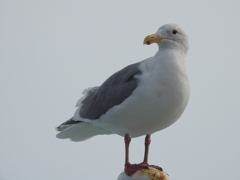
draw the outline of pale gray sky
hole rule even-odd
[[[143,46],[143,40],[145,36],[156,32],[157,28],[166,23],[177,23],[188,33],[190,40],[190,49],[187,59],[187,67],[191,84],[191,96],[189,105],[180,120],[170,127],[160,132],[153,134],[149,160],[151,164],[156,164],[162,167],[170,176],[170,180],[194,180],[211,179],[224,180],[229,179],[238,180],[240,176],[240,125],[239,96],[240,84],[239,76],[240,58],[240,25],[239,21],[240,13],[240,1],[236,0],[222,1],[211,0],[207,1],[194,1],[190,0],[180,1],[153,1],[133,0],[129,1],[91,0],[86,1],[48,0],[37,1],[33,0],[0,0],[0,7],[0,78],[1,87],[0,100],[0,119],[1,123],[0,138],[0,180],[33,180],[53,179],[64,180],[68,179],[75,180],[83,179],[88,180],[100,179],[113,180],[123,171],[124,157],[124,147],[123,138],[116,135],[95,137],[87,141],[76,143],[55,138],[56,132],[54,128],[72,116],[75,110],[75,103],[81,96],[81,92],[86,88],[101,84],[111,74],[129,64],[140,61],[154,54],[157,50],[157,45]],[[132,139],[130,159],[133,163],[141,163],[143,156],[143,137]]]

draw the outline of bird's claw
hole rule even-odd
[[[162,171],[164,170],[160,167],[155,165],[148,165],[148,163],[144,162],[137,164],[131,164],[129,163],[125,164],[125,168],[124,171],[128,176],[132,176],[134,174],[139,170],[144,169],[154,168],[158,170]]]

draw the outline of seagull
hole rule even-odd
[[[125,173],[130,176],[145,167],[151,167],[162,171],[160,167],[152,165],[148,165],[148,153],[152,134],[168,127],[178,120],[184,111],[188,103],[190,94],[190,90],[188,78],[185,66],[185,61],[188,50],[188,37],[183,29],[179,26],[175,24],[167,24],[160,27],[155,34],[147,35],[143,43],[149,45],[155,42],[158,46],[158,50],[155,55],[137,63],[128,66],[110,76],[102,85],[90,88],[83,91],[83,95],[78,101],[76,105],[77,108],[73,117],[56,128],[59,132],[56,137],[60,139],[64,139],[68,138],[73,141],[83,141],[97,135],[110,134],[117,134],[124,137],[125,145]],[[145,150],[143,162],[139,164],[131,164],[129,161],[129,145],[132,138],[138,137],[145,135]]]

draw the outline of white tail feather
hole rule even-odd
[[[102,135],[113,134],[98,126],[91,124],[93,123],[84,122],[80,122],[82,123],[75,124],[68,128],[62,131],[55,136],[60,139],[65,139],[69,138],[71,140],[76,142],[79,141],[83,141],[88,139],[94,136],[98,135]]]

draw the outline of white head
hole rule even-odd
[[[186,53],[187,53],[188,49],[188,37],[183,29],[179,26],[175,24],[168,24],[161,26],[156,33],[148,36],[144,39],[144,44],[148,44],[149,45],[153,43],[157,43],[160,49],[163,48],[175,48],[176,46],[181,49]]]

